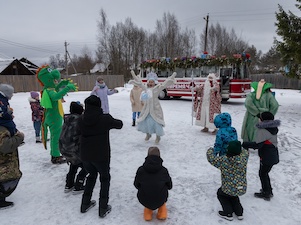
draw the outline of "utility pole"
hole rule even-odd
[[[65,48],[65,66],[66,74],[68,77],[68,53],[67,46],[68,44],[65,40],[64,44]]]
[[[68,57],[69,57],[71,64],[75,72],[76,75],[77,73],[77,72],[75,68],[71,58],[67,49],[68,44],[69,45],[65,40],[64,46],[65,44],[65,62],[66,76],[68,76]]]
[[[209,14],[207,14],[207,16],[203,18],[206,22],[205,35],[204,51],[205,53],[207,50],[207,41],[208,27],[209,18]]]

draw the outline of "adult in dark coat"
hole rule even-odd
[[[114,118],[109,114],[103,114],[101,107],[101,101],[96,95],[92,95],[85,99],[85,111],[82,117],[79,121],[79,128],[81,133],[80,138],[80,152],[84,167],[89,174],[87,178],[81,205],[81,212],[84,213],[96,203],[94,200],[91,201],[92,194],[96,181],[98,173],[100,174],[100,178],[101,186],[99,198],[99,216],[103,217],[111,211],[111,207],[108,203],[109,197],[110,175],[110,160],[111,154],[109,133],[110,129],[121,129],[123,125],[122,121]]]
[[[137,196],[140,203],[146,208],[144,211],[144,220],[152,220],[152,210],[155,210],[159,208],[157,216],[158,219],[166,219],[167,215],[167,210],[165,204],[168,198],[168,192],[172,187],[172,181],[167,169],[162,165],[163,161],[160,155],[159,149],[156,147],[150,147],[148,151],[148,155],[145,159],[145,161],[142,166],[139,167],[135,176],[134,185],[138,190]],[[165,213],[159,212],[162,211],[161,207],[164,208]]]
[[[2,209],[13,206],[15,204],[12,202],[6,201],[6,198],[12,194],[16,188],[21,177],[22,173],[20,170],[18,148],[24,139],[24,134],[19,131],[14,135],[12,136],[7,128],[3,126],[0,126],[0,209]]]

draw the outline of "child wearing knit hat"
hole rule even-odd
[[[0,84],[0,126],[6,127],[10,133],[11,136],[14,136],[18,131],[16,127],[16,125],[13,120],[14,116],[13,115],[13,110],[10,106],[9,101],[12,97],[14,92],[14,88],[11,85],[7,84]],[[22,142],[22,146],[24,143],[25,142]]]
[[[207,159],[210,164],[221,170],[221,175],[222,183],[221,187],[217,190],[217,197],[221,205],[223,210],[218,212],[219,216],[227,220],[233,220],[233,211],[239,220],[243,220],[243,208],[238,197],[246,193],[247,185],[246,175],[247,169],[247,164],[249,155],[248,150],[242,149],[240,141],[235,140],[228,143],[227,151],[226,155],[219,156],[215,154],[213,148],[209,148],[207,152]]]
[[[134,185],[138,190],[137,196],[139,201],[144,207],[144,219],[147,221],[153,220],[152,219],[153,210],[159,209],[158,210],[156,218],[160,220],[165,220],[167,217],[167,211],[166,204],[168,196],[168,190],[172,189],[172,181],[167,169],[162,165],[163,161],[160,155],[160,150],[156,147],[150,147],[148,150],[148,154],[143,165],[138,168],[134,181]]]
[[[42,143],[40,136],[41,132],[41,127],[43,115],[44,109],[40,104],[40,102],[39,93],[37,92],[31,91],[30,93],[29,102],[32,112],[32,117],[33,125],[35,132],[36,143]]]

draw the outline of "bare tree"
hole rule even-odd
[[[211,25],[208,30],[207,43],[207,48],[209,53],[213,55],[230,55],[238,53],[242,53],[244,51],[248,48],[248,44],[236,35],[235,31],[232,27],[231,31],[227,31],[227,29],[223,27],[218,23],[215,25]],[[201,49],[203,49],[202,46],[204,46],[205,40],[205,29],[204,32],[200,35],[201,41]]]
[[[98,34],[97,38],[98,44],[98,48],[96,52],[96,57],[98,62],[102,63],[109,64],[109,38],[111,27],[107,19],[107,17],[105,12],[102,8],[100,11],[100,18],[98,22],[97,20]]]
[[[49,65],[53,68],[64,68],[65,66],[65,61],[63,57],[64,56],[62,56],[59,54],[55,55],[57,56],[50,56],[49,61]]]

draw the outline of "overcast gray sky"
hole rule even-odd
[[[218,22],[229,30],[234,28],[238,36],[265,53],[269,50],[276,35],[275,16],[279,3],[286,11],[290,10],[295,14],[301,16],[300,12],[295,6],[297,0],[192,0],[188,1],[170,0],[153,0],[147,1],[139,0],[28,0],[0,0],[0,58],[25,57],[35,63],[43,61],[48,62],[49,56],[59,54],[64,55],[64,42],[67,41],[70,55],[78,54],[85,45],[92,51],[96,50],[97,22],[101,8],[103,8],[111,25],[115,25],[118,22],[124,22],[129,16],[136,25],[150,31],[154,31],[157,19],[161,20],[165,11],[175,15],[181,28],[195,29],[199,41],[200,32],[206,27],[204,18],[209,12],[209,25]]]

